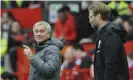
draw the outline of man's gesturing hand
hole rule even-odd
[[[28,59],[33,55],[31,50],[28,46],[24,45],[23,44],[24,49],[24,53],[27,57]]]

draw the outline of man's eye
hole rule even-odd
[[[41,34],[42,33],[46,32],[44,30],[40,30]]]
[[[36,33],[38,33],[38,30],[35,30]]]

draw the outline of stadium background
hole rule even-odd
[[[63,42],[65,43],[65,47],[62,51],[62,58],[63,58],[61,74],[61,80],[93,80],[94,75],[93,74],[93,56],[95,49],[95,44],[92,37],[94,31],[89,23],[88,14],[88,7],[94,2],[92,1],[26,1],[19,0],[15,1],[1,1],[1,33],[0,31],[1,37],[1,76],[10,76],[17,80],[28,80],[29,67],[29,63],[27,59],[23,53],[23,50],[22,45],[25,44],[31,47],[34,53],[33,45],[34,41],[33,37],[32,28],[35,22],[42,20],[49,22],[52,26],[53,34],[55,33],[55,24],[57,23],[58,17],[58,10],[64,6],[68,6],[70,9],[70,13],[73,17],[75,19],[75,23],[74,23],[70,21],[70,24],[76,24],[75,28],[76,38],[72,40],[75,41],[71,43]],[[110,20],[124,26],[128,32],[127,37],[128,37],[128,41],[124,44],[127,56],[128,57],[129,69],[131,80],[133,80],[133,2],[131,1],[127,1],[121,0],[123,1],[101,1],[107,4],[111,9],[112,10],[110,18]],[[72,47],[76,42],[78,45],[74,45],[80,48],[79,45],[80,45],[85,49],[80,51],[82,51],[81,55],[82,54],[85,53],[87,54],[85,59],[82,59],[82,63],[80,64],[76,64],[76,60],[77,59],[73,60],[73,56],[77,55],[72,51]],[[10,33],[13,29],[12,30],[11,26],[14,21],[15,24],[15,22],[19,24],[20,30],[19,29],[17,35],[12,34]],[[73,63],[72,62],[73,65],[64,63],[67,61],[72,61]],[[9,12],[13,14],[11,17],[11,15],[7,16],[6,17],[7,12]],[[76,65],[80,66],[75,71],[74,69]],[[64,68],[65,65],[70,66]],[[15,18],[13,20],[12,16]],[[23,31],[20,34],[19,32]],[[16,37],[11,37],[11,36],[15,36]],[[83,65],[83,64],[87,64],[88,65]],[[63,29],[58,29],[61,30]]]

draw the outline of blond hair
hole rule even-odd
[[[94,2],[89,8],[90,11],[91,9],[94,13],[94,15],[100,14],[103,20],[108,20],[110,16],[111,10],[107,5],[101,2]]]

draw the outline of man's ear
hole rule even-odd
[[[51,32],[48,32],[49,37],[51,37],[52,33],[51,35]]]
[[[101,18],[101,14],[97,14],[98,19],[100,20]]]

